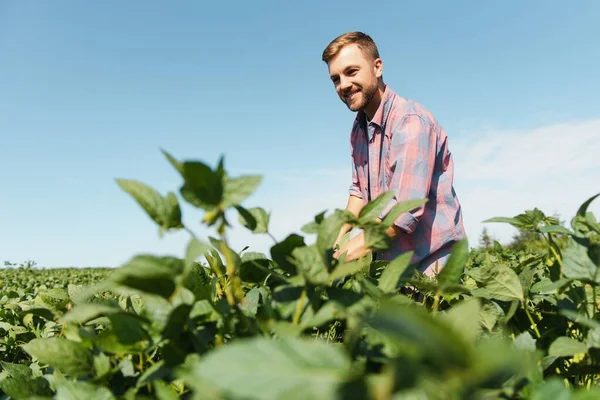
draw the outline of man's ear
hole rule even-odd
[[[379,58],[377,58],[374,62],[374,71],[377,78],[379,78],[382,76],[383,72],[383,61]]]

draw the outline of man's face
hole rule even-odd
[[[347,105],[350,110],[355,111],[361,110],[367,107],[373,98],[377,91],[378,79],[382,73],[382,61],[379,59],[374,60],[369,58],[357,45],[353,44],[344,47],[333,59],[331,59],[328,66],[330,77],[341,100]]]

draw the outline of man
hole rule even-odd
[[[412,262],[417,264],[419,270],[432,277],[443,268],[453,245],[465,236],[461,207],[453,187],[454,163],[449,149],[447,136],[432,114],[417,102],[401,97],[385,84],[382,77],[383,65],[376,45],[371,37],[361,32],[350,32],[342,35],[332,41],[323,52],[322,59],[328,66],[330,77],[340,98],[356,115],[351,132],[352,182],[346,209],[357,215],[365,204],[387,191],[393,191],[395,195],[379,217],[380,222],[395,203],[411,199],[428,199],[425,205],[399,216],[387,233],[391,240],[391,249],[374,255],[376,259],[390,260],[407,251],[414,251]],[[365,248],[364,233],[359,233],[333,254],[336,258],[345,252],[347,261],[359,258],[371,251]],[[336,245],[351,228],[347,223],[339,233]]]

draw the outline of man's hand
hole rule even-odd
[[[334,259],[338,259],[343,255],[341,254],[347,253],[345,257],[345,261],[347,262],[359,259],[368,254],[372,250],[365,248],[365,236],[363,231],[357,235],[351,239],[342,247],[333,254]]]

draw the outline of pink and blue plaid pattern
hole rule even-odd
[[[432,114],[417,102],[403,98],[395,93],[391,88],[386,87],[382,103],[368,126],[363,111],[358,112],[351,131],[352,183],[349,192],[367,202],[390,190],[396,194],[380,217],[384,216],[395,203],[413,199],[429,199],[425,205],[399,217],[395,222],[403,231],[395,240],[390,249],[378,255],[380,259],[390,260],[407,251],[414,251],[413,262],[421,264],[420,269],[430,275],[432,262],[448,253],[448,247],[465,236],[461,207],[453,186],[454,163],[448,144],[448,138]]]

